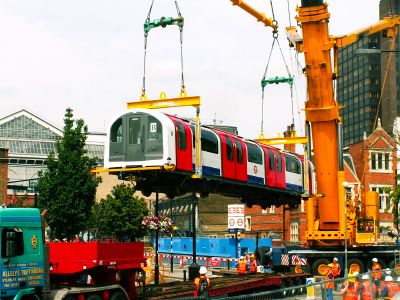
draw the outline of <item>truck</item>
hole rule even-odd
[[[119,243],[115,242],[45,242],[43,219],[38,209],[32,208],[0,208],[0,242],[1,246],[0,289],[0,299],[88,299],[92,300],[107,299],[118,300],[139,299],[143,296],[144,290],[145,275],[143,269],[146,263],[144,255],[144,244],[140,242]]]
[[[387,267],[398,270],[400,266],[399,246],[395,245],[382,245],[378,243],[379,231],[378,193],[362,189],[360,202],[354,201],[348,194],[344,173],[342,117],[340,115],[340,106],[334,98],[334,82],[340,75],[337,70],[338,49],[355,42],[360,39],[379,32],[386,38],[394,39],[397,35],[397,28],[400,23],[400,16],[385,17],[375,24],[343,36],[330,36],[328,30],[329,19],[328,4],[321,0],[302,0],[297,9],[296,19],[302,31],[302,36],[294,25],[285,29],[290,45],[300,53],[304,53],[305,61],[304,71],[307,82],[307,99],[305,103],[305,111],[308,158],[314,163],[317,191],[313,194],[305,195],[307,226],[306,235],[307,247],[288,247],[288,253],[299,255],[307,259],[307,265],[297,270],[309,271],[316,275],[326,275],[327,265],[336,256],[342,264],[342,270],[363,272],[370,268],[372,258],[376,258],[383,269]],[[267,26],[276,27],[272,21],[242,1],[230,0],[233,4],[238,6],[255,17]]]

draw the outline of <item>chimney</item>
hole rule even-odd
[[[284,132],[283,133],[284,137],[287,138],[296,137],[296,132],[294,126],[294,124],[290,124],[292,125],[287,126],[287,130]],[[284,148],[286,151],[295,152],[296,145],[294,144],[284,144]]]

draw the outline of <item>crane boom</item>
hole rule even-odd
[[[261,13],[249,5],[245,2],[241,0],[229,0],[231,1],[233,5],[237,5],[238,6],[253,16],[257,19],[257,21],[261,22],[266,26],[272,27],[273,28],[277,28],[277,26],[273,21],[271,18],[266,17],[264,13]]]

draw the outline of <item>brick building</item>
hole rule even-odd
[[[395,180],[395,176],[397,172],[397,143],[381,126],[380,120],[378,120],[378,126],[368,138],[365,134],[363,141],[349,146],[349,152],[354,158],[358,178],[360,179],[362,192],[371,190],[378,192],[379,196],[380,227],[382,235],[380,239],[382,241],[388,240],[384,234],[386,227],[393,227],[393,216],[392,212],[393,204],[389,197],[389,191],[396,184]]]

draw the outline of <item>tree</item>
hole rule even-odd
[[[141,223],[143,218],[149,213],[145,199],[134,196],[135,188],[130,184],[126,184],[122,183],[113,187],[111,194],[108,194],[105,199],[102,199],[99,204],[94,210],[97,222],[97,229],[100,234],[111,235],[115,236],[119,242],[128,240],[133,241],[138,238],[143,237],[145,234]]]
[[[50,153],[46,161],[47,169],[38,173],[38,206],[42,209],[47,209],[46,220],[52,231],[52,236],[61,240],[65,238],[69,240],[75,235],[85,228],[86,221],[94,203],[97,185],[101,182],[101,178],[92,176],[90,171],[96,164],[96,159],[88,157],[85,145],[87,139],[88,131],[87,127],[82,119],[74,120],[72,110],[67,107],[64,120],[64,135],[60,140],[56,141],[55,150]]]
[[[396,183],[393,188],[393,189],[389,194],[392,201],[393,207],[392,213],[393,213],[395,229],[399,232],[399,210],[400,190],[400,186],[396,184],[398,183],[400,179],[400,175],[396,175],[395,177],[395,181]]]

